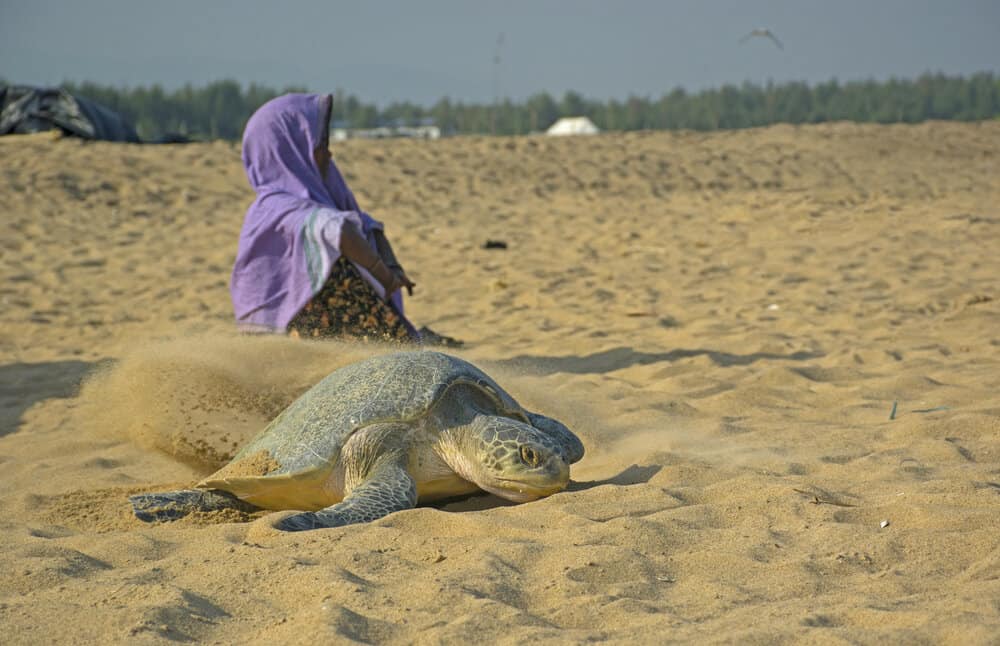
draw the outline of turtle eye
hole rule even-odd
[[[529,466],[533,467],[537,466],[539,459],[538,453],[535,450],[528,446],[521,446],[520,451],[520,455],[523,462]]]

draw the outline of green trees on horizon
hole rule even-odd
[[[431,118],[445,134],[486,134],[509,135],[543,131],[561,116],[587,116],[602,130],[682,129],[705,130],[746,128],[780,123],[801,124],[840,120],[886,123],[913,123],[930,119],[973,121],[1000,117],[1000,79],[987,71],[966,77],[927,73],[914,80],[827,82],[811,85],[801,82],[729,85],[691,93],[677,87],[658,98],[632,96],[624,100],[593,100],[571,91],[558,98],[542,92],[517,103],[508,99],[496,104],[466,103],[445,98],[428,107],[406,102],[393,103],[381,108],[342,91],[334,92],[334,120],[358,129],[396,123],[414,124]],[[195,139],[240,139],[247,118],[264,102],[283,93],[307,90],[293,87],[277,90],[252,83],[244,87],[232,80],[221,80],[197,89],[189,85],[169,92],[159,86],[120,88],[87,82],[62,84],[65,89],[108,106],[131,120],[142,138],[152,140],[173,132]]]
[[[188,85],[170,92],[155,84],[149,87],[120,88],[88,82],[61,84],[67,91],[96,101],[120,113],[132,122],[141,138],[145,140],[154,140],[168,134],[178,134],[195,139],[240,139],[246,122],[251,114],[262,104],[275,97],[288,92],[305,92],[304,88],[288,87],[280,91],[254,84],[242,88],[238,82],[231,80],[221,80],[198,89]]]

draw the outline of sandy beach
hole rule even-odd
[[[363,207],[381,221],[418,289],[406,303],[413,322],[466,341],[456,353],[486,370],[524,405],[565,421],[587,445],[567,492],[518,506],[488,495],[396,513],[371,524],[291,534],[272,530],[265,516],[206,515],[153,526],[131,517],[126,495],[189,485],[217,468],[294,398],[336,367],[387,349],[373,345],[238,336],[233,325],[228,283],[243,215],[251,197],[235,142],[150,146],[82,142],[43,135],[0,137],[0,541],[0,627],[3,643],[584,643],[998,643],[1000,630],[1000,122],[877,126],[841,123],[703,134],[650,132],[571,138],[466,138],[336,142],[332,152]],[[484,249],[487,239],[507,242],[507,249]]]

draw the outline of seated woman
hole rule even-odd
[[[316,338],[350,336],[381,340],[443,343],[450,345],[458,342],[425,329],[418,332],[403,314],[402,287],[411,293],[414,286],[393,253],[382,224],[361,210],[332,159],[328,147],[332,100],[329,95],[289,94],[268,101],[252,115],[244,131],[242,156],[248,179],[258,196],[245,215],[230,287],[236,318],[243,331],[287,332],[292,336]]]

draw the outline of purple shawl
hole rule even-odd
[[[383,225],[361,210],[339,171],[332,160],[325,183],[317,168],[311,151],[322,141],[321,130],[329,95],[287,94],[265,103],[250,118],[244,131],[242,157],[249,182],[258,195],[247,211],[241,233],[230,286],[235,315],[240,327],[283,332],[294,316],[320,289],[328,277],[331,266],[340,257],[339,244],[340,232],[345,222],[352,222],[374,247],[373,231],[382,229]],[[381,297],[385,295],[380,283],[359,266],[359,271]],[[390,300],[402,316],[402,295],[398,290]]]

